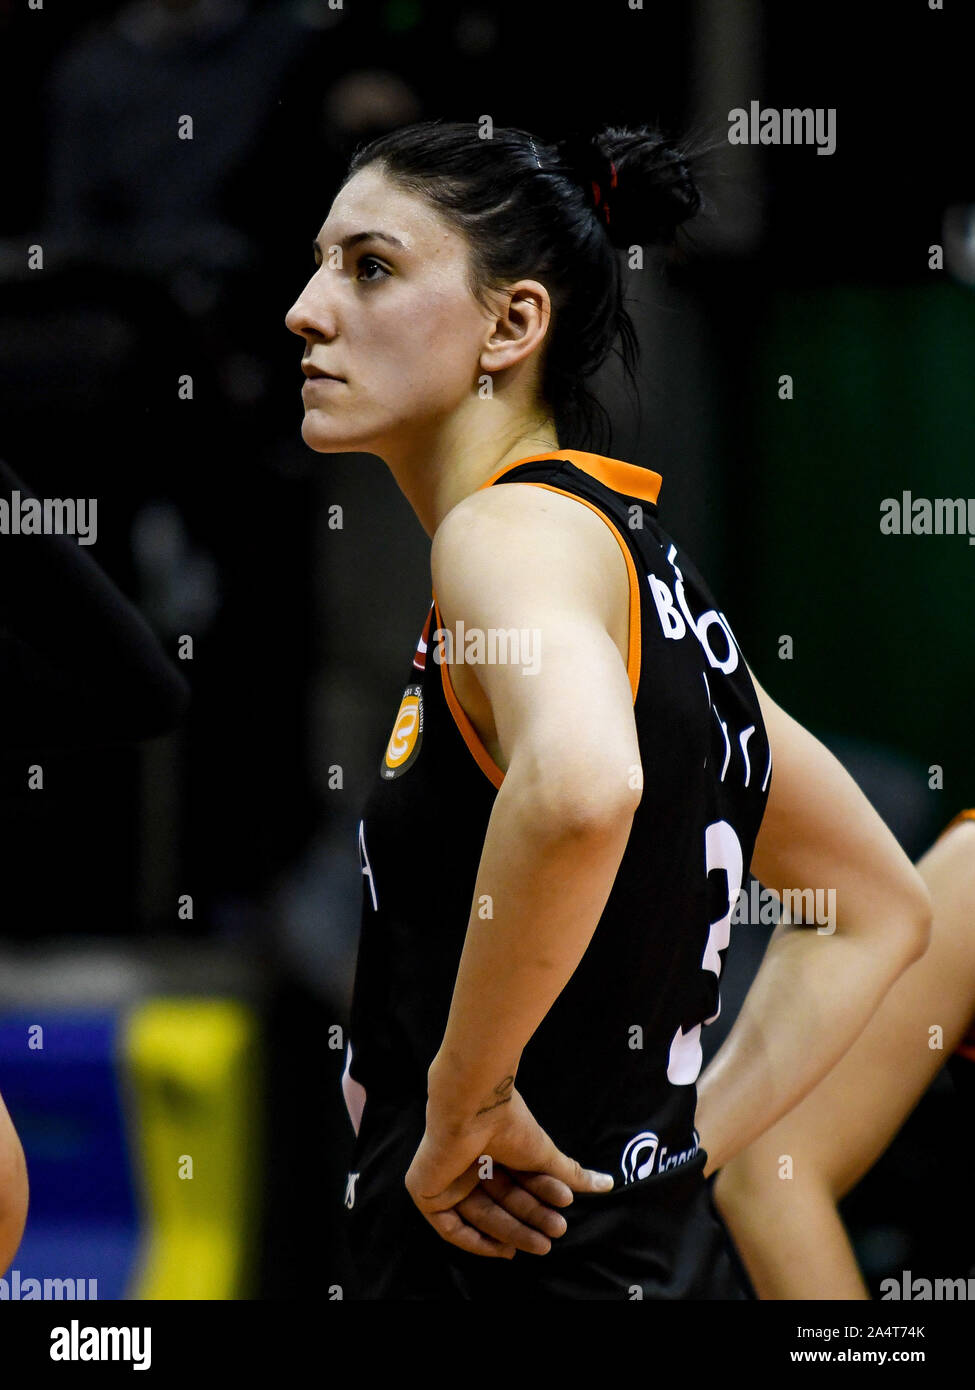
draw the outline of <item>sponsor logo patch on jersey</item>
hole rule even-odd
[[[422,742],[423,718],[422,685],[407,685],[404,691],[394,725],[380,768],[380,775],[386,779],[397,777],[407,770],[416,759]]]
[[[696,1156],[700,1148],[699,1137],[695,1129],[690,1145],[682,1150],[670,1152],[666,1146],[661,1148],[658,1134],[649,1131],[639,1132],[628,1141],[621,1156],[621,1166],[625,1184],[642,1180],[652,1175],[655,1171],[659,1174],[688,1162]]]
[[[659,1141],[658,1136],[652,1132],[641,1132],[630,1139],[624,1149],[621,1160],[621,1166],[625,1183],[640,1180],[651,1175]]]

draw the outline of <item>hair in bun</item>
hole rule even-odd
[[[702,206],[702,197],[688,166],[688,155],[666,143],[663,133],[647,127],[628,129],[609,126],[594,136],[569,136],[556,146],[567,176],[581,187],[614,246],[624,248],[634,245],[673,245],[677,228],[695,215]]]

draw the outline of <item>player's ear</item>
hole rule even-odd
[[[552,313],[549,293],[541,283],[533,280],[522,280],[495,295],[492,301],[493,318],[489,325],[487,337],[481,353],[480,364],[485,371],[499,371],[524,361],[540,348],[548,330]]]

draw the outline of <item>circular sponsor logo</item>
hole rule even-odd
[[[624,1183],[639,1181],[647,1177],[652,1173],[659,1142],[658,1136],[652,1132],[645,1131],[633,1136],[626,1145],[621,1158],[621,1166],[624,1177]]]
[[[423,722],[422,685],[408,685],[404,691],[390,738],[380,768],[381,777],[388,779],[398,776],[412,764],[418,754],[422,738]]]

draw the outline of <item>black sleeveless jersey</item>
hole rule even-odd
[[[530,483],[572,496],[595,510],[615,533],[631,580],[628,667],[642,767],[643,793],[609,899],[579,966],[522,1053],[516,1083],[532,1113],[558,1146],[584,1166],[614,1174],[617,1186],[651,1184],[687,1162],[704,1167],[694,1120],[703,1026],[719,1014],[718,985],[732,917],[765,808],[771,776],[771,755],[756,693],[731,628],[693,564],[661,527],[656,503],[661,477],[628,463],[574,450],[561,450],[507,464],[483,485]],[[494,797],[503,777],[453,695],[448,663],[433,659],[434,636],[441,623],[435,595],[405,677],[401,702],[357,831],[363,882],[363,912],[343,1087],[357,1136],[345,1204],[352,1207],[366,1178],[400,1185],[422,1135],[428,1067],[440,1047],[468,922],[479,861]]]

